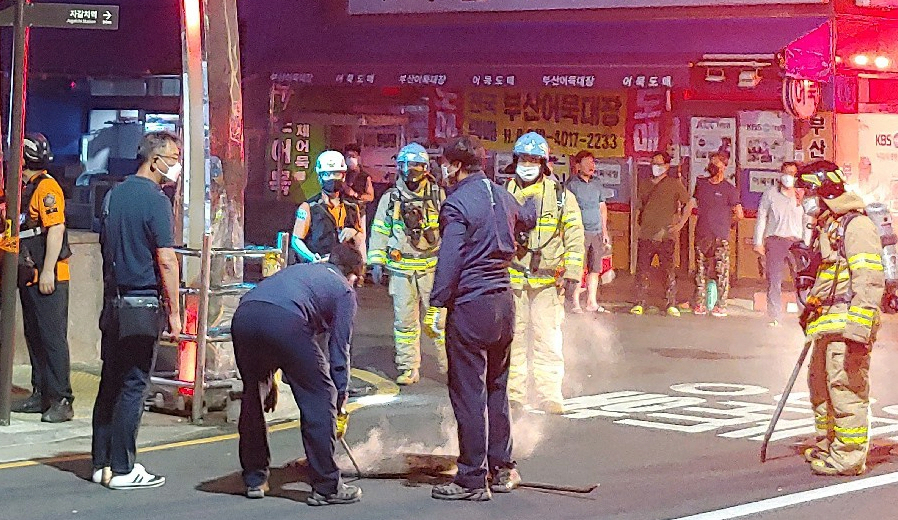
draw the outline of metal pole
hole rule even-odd
[[[192,423],[201,424],[203,419],[205,383],[205,367],[208,326],[208,314],[211,283],[211,259],[212,255],[211,234],[207,233],[203,238],[200,275],[201,280],[198,306],[196,352],[196,360],[192,409]]]
[[[22,152],[25,117],[26,86],[28,45],[30,30],[25,21],[25,11],[28,0],[17,0],[15,5],[14,34],[14,69],[18,73],[13,77],[12,92],[12,116],[9,158],[9,167],[6,178],[7,212],[11,222],[10,231],[13,238],[13,243],[18,244],[18,218],[21,208],[20,196],[23,152]],[[18,246],[15,252],[7,252],[3,255],[2,276],[0,283],[0,425],[6,426],[10,425],[12,378],[15,342]]]
[[[778,421],[787,402],[790,393],[795,383],[809,351],[813,343],[812,339],[806,339],[803,349],[796,364],[778,403],[764,436],[761,447],[760,458],[761,463],[766,462],[767,456],[767,448],[770,440],[774,432],[776,424]]]

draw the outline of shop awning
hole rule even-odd
[[[783,67],[787,75],[794,78],[818,81],[825,81],[834,74],[833,52],[834,38],[832,22],[826,22],[795,40],[785,47],[782,53],[783,61]]]
[[[376,19],[366,23],[331,24],[314,31],[296,32],[297,20],[267,18],[264,33],[251,32],[252,47],[246,49],[247,69],[321,86],[348,85],[402,86],[412,76],[412,84],[434,85],[432,76],[437,75],[436,86],[460,87],[482,85],[485,77],[493,84],[498,76],[504,83],[513,75],[516,86],[534,87],[547,85],[584,86],[588,82],[598,88],[617,88],[638,82],[663,84],[669,83],[675,88],[688,86],[688,64],[707,54],[774,54],[800,35],[818,28],[827,19],[820,17],[786,17],[778,18],[663,19],[611,21],[560,21],[538,22],[511,20],[501,23],[435,24],[419,25],[379,24]]]

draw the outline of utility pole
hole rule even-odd
[[[12,379],[15,344],[16,304],[18,269],[18,246],[21,180],[22,170],[27,74],[27,52],[30,33],[30,29],[25,20],[25,11],[28,0],[16,0],[14,15],[14,52],[11,117],[11,128],[8,169],[6,175],[7,216],[12,243],[16,244],[15,250],[4,252],[2,264],[2,278],[0,278],[0,425],[6,426],[10,424]]]

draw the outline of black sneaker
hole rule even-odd
[[[362,490],[356,486],[341,484],[336,493],[325,495],[315,491],[306,501],[309,506],[319,506],[341,504],[349,504],[358,502],[362,495]]]
[[[46,409],[43,404],[43,400],[41,394],[36,392],[31,394],[28,398],[12,403],[11,410],[12,412],[21,413],[43,413]]]
[[[493,477],[491,483],[490,488],[492,492],[501,493],[508,493],[518,488],[522,481],[522,479],[516,468],[500,468]]]
[[[432,498],[443,500],[448,500],[485,501],[489,501],[492,497],[490,489],[486,487],[480,488],[466,488],[454,482],[443,484],[434,486],[432,490]]]
[[[74,416],[74,413],[71,402],[68,398],[64,398],[51,404],[50,408],[42,415],[41,422],[56,423],[66,422],[72,420]]]

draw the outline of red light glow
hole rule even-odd
[[[889,58],[882,56],[878,56],[874,59],[874,63],[877,68],[882,69],[888,68],[890,64]]]

